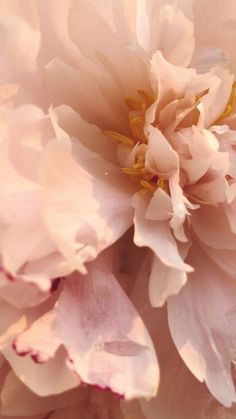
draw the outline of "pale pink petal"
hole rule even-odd
[[[160,50],[166,59],[172,64],[180,66],[187,67],[191,59],[194,48],[193,23],[185,17],[181,10],[175,5],[167,4],[160,9],[159,15],[153,16],[153,18],[151,29],[151,42],[150,40],[151,51],[153,54],[156,50]]]
[[[1,187],[0,201],[1,227],[1,250],[4,268],[14,276],[20,275],[25,281],[38,283],[43,290],[51,287],[51,278],[55,278],[68,272],[68,266],[60,255],[58,249],[49,236],[42,214],[42,201],[40,179],[40,161],[43,150],[47,143],[56,136],[50,117],[44,115],[42,111],[34,106],[28,105],[6,114],[2,116],[4,125],[3,138],[0,146],[1,150],[1,163],[0,167]],[[35,264],[31,272],[30,263]]]
[[[193,212],[191,216],[191,225],[195,233],[199,238],[203,242],[214,249],[232,249],[232,250],[236,248],[236,235],[232,232],[228,221],[224,213],[219,208],[212,206],[206,205],[202,205],[199,209]]]
[[[209,389],[212,393],[219,401],[229,407],[233,401],[236,401],[236,396],[232,377],[231,376],[231,362],[235,357],[235,340],[234,321],[231,320],[234,316],[236,288],[235,282],[222,268],[216,261],[221,259],[225,256],[220,254],[220,258],[215,257],[215,264],[207,256],[206,252],[195,244],[190,251],[188,261],[193,264],[195,271],[189,279],[187,283],[176,297],[171,298],[168,302],[169,323],[172,336],[181,356],[194,375],[201,381],[205,381]],[[227,260],[235,268],[235,258],[231,252]],[[215,250],[208,248],[208,255],[214,255]],[[225,238],[222,234],[221,238]]]
[[[193,4],[195,33],[196,45],[196,49],[203,48],[209,48],[209,46],[223,50],[228,55],[230,62],[230,68],[235,72],[236,62],[234,51],[234,39],[236,15],[236,5],[234,0],[229,0],[225,2],[218,1],[217,3],[213,0],[208,0],[207,3],[203,0],[195,0],[191,3]]]
[[[1,47],[0,74],[0,83],[20,83],[28,85],[33,82],[35,76],[36,66],[36,57],[39,49],[40,41],[40,34],[26,23],[18,17],[10,16],[0,18]]]
[[[34,284],[27,284],[23,282],[20,278],[16,278],[10,277],[0,270],[0,298],[17,308],[22,309],[26,307],[30,307],[40,303],[45,299],[48,298],[48,294],[43,292]]]
[[[100,87],[99,83],[96,79],[95,75],[82,66],[78,70],[55,58],[45,67],[44,76],[44,86],[53,106],[67,105],[71,107],[77,112],[86,120],[91,123],[95,124],[102,129],[107,130],[119,130],[122,125],[127,128],[127,123],[124,117],[124,101],[122,107],[118,95],[118,101],[112,102]],[[109,88],[110,86],[110,80],[105,79]],[[117,93],[115,90],[113,97],[117,98]]]
[[[213,67],[220,66],[224,68],[227,67],[230,63],[230,59],[228,54],[223,50],[222,49],[215,46],[208,46],[204,47],[199,47],[195,50],[190,63],[190,67],[192,67],[196,69],[199,73],[205,73],[211,70]]]
[[[145,216],[147,220],[153,220],[162,221],[169,220],[173,211],[171,200],[170,196],[161,188],[158,188],[154,193],[147,207],[146,211]]]
[[[199,122],[198,125],[203,126],[207,128],[212,125],[220,118],[226,107],[228,100],[230,96],[233,82],[233,77],[228,70],[219,67],[211,70],[210,74],[214,77],[209,77],[209,92],[201,98],[201,103],[199,108],[200,112]]]
[[[13,369],[18,378],[34,393],[42,397],[59,394],[76,387],[80,384],[80,380],[78,376],[65,365],[66,357],[65,349],[61,348],[57,351],[53,359],[48,360],[47,364],[40,364],[35,362],[35,359],[28,357],[23,358],[16,354],[12,347],[12,340],[15,334],[13,334],[8,344],[6,344],[2,350],[5,357]],[[19,327],[15,332],[19,333],[24,329],[25,325],[20,331]]]
[[[173,172],[177,170],[178,164],[177,155],[167,140],[158,129],[150,125],[148,128],[148,146],[146,156],[146,166],[151,173],[157,173],[161,177],[168,178]]]
[[[231,229],[234,234],[236,234],[236,200],[235,198],[231,204],[222,204],[222,207],[228,219]]]
[[[6,378],[1,395],[1,413],[8,416],[10,415],[17,416],[29,416],[45,412],[49,412],[55,409],[61,408],[69,404],[73,404],[79,398],[80,394],[77,389],[60,395],[44,397],[40,397],[36,395],[23,384],[16,376],[13,371],[10,371]],[[86,397],[86,391],[84,390],[83,396]]]
[[[198,382],[184,364],[176,350],[169,331],[165,307],[161,309],[155,309],[150,306],[147,289],[147,285],[149,270],[149,255],[147,258],[143,257],[143,263],[138,273],[136,282],[131,297],[142,316],[154,341],[160,364],[160,369],[161,373],[159,390],[156,397],[146,402],[140,399],[140,403],[143,413],[142,415],[139,409],[132,401],[130,406],[122,402],[122,409],[126,419],[206,419],[206,411],[213,398],[207,391],[205,386]]]
[[[136,33],[137,39],[142,48],[149,52],[150,44],[150,26],[147,12],[147,8],[146,1],[144,0],[140,0],[136,2],[137,6],[136,21]]]
[[[127,45],[123,45],[115,35],[102,17],[97,12],[95,8],[85,0],[75,3],[71,11],[68,22],[69,31],[71,38],[75,43],[83,55],[98,63],[98,62],[116,78],[124,98],[128,96],[136,95],[137,88],[150,92],[150,87],[146,64],[143,58],[142,50],[134,50]],[[90,28],[93,21],[93,31],[92,33]],[[94,37],[93,33],[99,33],[99,36]]]
[[[198,382],[195,378],[188,370],[180,358],[175,352],[175,348],[166,348],[165,362],[162,363],[163,373],[159,391],[157,397],[147,402],[141,400],[140,404],[145,418],[152,419],[206,419],[211,399],[204,385]]]
[[[142,396],[146,397],[155,395],[158,381],[158,370],[155,355],[153,351],[152,343],[141,319],[118,284],[114,276],[109,272],[108,257],[104,254],[91,264],[89,273],[87,277],[75,275],[65,281],[65,285],[58,302],[54,309],[43,317],[17,339],[16,348],[18,353],[24,353],[28,352],[37,357],[38,361],[45,361],[54,355],[56,350],[60,345],[64,344],[68,352],[68,366],[76,372],[84,382],[104,388],[107,387],[129,399],[133,397]],[[73,330],[72,335],[69,330]]]
[[[135,230],[134,237],[134,243],[139,246],[148,246],[155,254],[166,266],[187,272],[191,272],[192,267],[184,263],[178,251],[177,245],[174,238],[171,233],[170,227],[168,221],[153,221],[145,219],[145,215],[148,203],[146,197],[140,194],[136,194],[134,197],[135,214],[134,221]]]
[[[177,294],[180,290],[187,280],[187,276],[186,272],[171,268],[165,265],[156,257],[154,257],[153,264],[150,276],[149,283],[149,294],[150,302],[153,307],[161,307],[165,302],[169,296]]]
[[[27,22],[33,27],[37,27],[38,25],[38,17],[36,1],[34,0],[12,0],[8,2],[4,1],[6,0],[1,0],[0,2],[1,16],[18,16],[22,19]]]
[[[188,240],[185,233],[184,224],[186,217],[188,213],[188,208],[195,209],[196,205],[191,203],[186,197],[180,185],[180,180],[179,169],[169,178],[169,185],[170,193],[173,209],[173,215],[170,221],[170,225],[177,240],[183,242],[187,242]]]
[[[153,86],[154,90],[157,94],[157,100],[156,111],[158,111],[173,100],[176,99],[182,99],[187,87],[196,77],[196,72],[192,69],[187,69],[172,65],[164,58],[160,51],[156,51],[151,60],[151,67],[153,78]],[[196,80],[200,81],[200,77]]]
[[[105,159],[109,161],[114,164],[117,164],[117,142],[114,141],[105,136],[98,127],[83,120],[82,117],[71,108],[65,105],[61,105],[53,109],[58,119],[58,123],[68,135],[72,138],[76,139],[82,143],[85,147],[97,153]]]
[[[132,223],[133,210],[131,204],[133,185],[123,183],[125,176],[120,173],[119,169],[96,154],[85,148],[78,142],[73,148],[74,159],[71,154],[71,150],[65,145],[53,143],[48,149],[45,158],[43,171],[44,199],[44,215],[46,224],[51,235],[63,254],[75,269],[85,270],[83,265],[85,261],[94,259],[99,252],[117,240],[129,228]]]

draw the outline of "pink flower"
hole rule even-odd
[[[234,278],[236,241],[235,204],[236,200],[235,143],[235,61],[233,45],[230,36],[236,11],[234,3],[224,6],[222,2],[205,6],[201,1],[170,3],[148,1],[102,2],[80,0],[75,2],[46,1],[15,2],[4,6],[0,23],[3,45],[0,63],[1,139],[0,245],[3,284],[0,293],[3,308],[14,314],[8,325],[13,332],[9,335],[4,325],[2,350],[18,377],[40,396],[55,393],[50,386],[45,390],[34,381],[30,373],[22,376],[25,365],[10,348],[13,338],[16,352],[22,355],[29,354],[48,371],[63,346],[66,350],[59,361],[69,376],[55,392],[59,393],[75,386],[73,371],[77,374],[77,382],[108,388],[126,398],[155,396],[159,379],[158,367],[152,342],[141,318],[134,307],[133,301],[143,317],[141,299],[135,299],[135,289],[141,281],[143,290],[148,290],[152,307],[161,307],[167,302],[169,328],[174,342],[183,361],[198,380],[205,383],[212,394],[219,402],[228,407],[236,400],[231,364],[235,359],[235,289]],[[209,410],[212,397],[188,374],[189,383],[210,401],[199,406],[199,415]],[[138,257],[147,261],[147,275],[136,276],[140,265],[136,258],[136,246],[141,247]],[[154,402],[154,413],[146,413],[151,418],[159,408],[161,388]],[[200,29],[203,14],[211,20],[205,32]],[[145,321],[150,330],[149,317],[161,312],[153,308]],[[122,250],[134,227],[133,241]],[[187,371],[176,354],[174,363]],[[26,319],[18,328],[18,320],[23,312]],[[152,331],[157,353],[159,343]],[[218,27],[223,29],[219,39]],[[116,259],[121,252],[121,262]]]

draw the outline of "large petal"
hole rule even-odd
[[[228,220],[222,209],[212,206],[206,205],[202,205],[198,210],[194,211],[191,217],[191,225],[195,233],[199,238],[203,242],[207,245],[213,248],[218,249],[230,249],[232,250],[236,248],[236,235],[232,231],[229,224]]]
[[[167,317],[165,308],[152,308],[149,302],[147,284],[149,277],[149,256],[143,258],[143,262],[139,270],[131,297],[142,316],[153,339],[160,364],[160,385],[158,391],[157,396],[149,401],[140,401],[139,407],[137,402],[131,402],[131,404],[122,403],[122,409],[124,413],[125,419],[206,419],[206,412],[212,399],[205,386],[196,380],[184,364],[176,350],[169,331]]]
[[[232,278],[232,269],[235,273],[235,253],[225,251],[222,255],[219,250],[200,248],[196,244],[191,248],[188,261],[193,264],[195,271],[185,286],[176,297],[171,298],[168,302],[169,323],[172,336],[181,356],[189,368],[200,381],[205,381],[212,394],[222,403],[228,406],[236,400],[236,396],[231,371],[231,361],[235,359],[235,307],[236,287],[235,282]],[[226,261],[222,265],[222,259]],[[224,269],[227,264],[228,268]]]
[[[65,256],[76,269],[83,269],[84,262],[94,259],[99,252],[117,240],[131,226],[133,212],[131,201],[133,186],[125,181],[125,175],[121,174],[118,168],[103,159],[98,155],[87,149],[78,142],[72,151],[66,145],[53,143],[48,149],[45,158],[43,171],[44,213],[45,221],[52,237]]]
[[[138,396],[149,397],[155,395],[158,381],[158,372],[157,363],[152,343],[141,319],[121,288],[113,275],[109,270],[109,263],[110,253],[104,253],[96,261],[92,263],[87,277],[75,275],[66,280],[63,291],[55,308],[43,317],[17,339],[15,346],[19,354],[28,352],[40,361],[45,361],[54,356],[56,349],[63,344],[68,350],[68,366],[78,373],[80,377],[84,382],[104,388],[108,387],[115,392],[123,394],[127,399]]]
[[[80,0],[79,2],[75,2],[70,11],[68,23],[69,31],[71,38],[79,48],[83,55],[99,63],[111,73],[116,80],[124,97],[136,95],[137,89],[142,89],[146,91],[150,91],[150,87],[146,64],[142,56],[142,50],[137,47],[135,49],[121,43],[118,38],[112,31],[105,21],[97,12],[93,6],[86,1]],[[94,37],[92,33],[98,33],[99,36]],[[90,31],[92,26],[93,32]]]
[[[213,55],[216,48],[217,49],[223,51],[223,56],[227,57],[231,68],[235,74],[236,68],[236,60],[234,50],[235,27],[236,15],[236,5],[234,0],[228,0],[227,3],[221,1],[215,2],[215,0],[208,0],[207,4],[204,0],[195,0],[191,3],[193,4],[196,47],[197,50],[209,49],[209,45],[213,47]],[[211,54],[208,54],[205,60],[209,62],[209,55],[211,60]]]
[[[40,164],[44,149],[50,140],[56,137],[50,116],[45,116],[41,110],[32,105],[28,105],[1,115],[3,127],[0,158],[1,162],[0,168],[1,182],[0,204],[1,210],[1,250],[3,267],[14,276],[19,276],[26,281],[36,282],[43,289],[48,289],[51,285],[50,279],[65,274],[68,270],[65,262],[59,253],[58,249],[50,238],[42,215],[42,201],[40,179]]]

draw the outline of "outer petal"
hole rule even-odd
[[[45,221],[52,236],[64,255],[75,268],[82,269],[85,261],[94,259],[99,252],[117,240],[132,224],[132,217],[131,196],[133,185],[125,184],[123,176],[116,167],[103,159],[98,155],[86,149],[78,143],[74,148],[73,157],[69,148],[60,144],[52,144],[45,156],[43,172],[44,200],[44,211]]]
[[[63,407],[74,402],[79,397],[78,389],[65,393],[61,395],[45,397],[40,397],[31,392],[16,376],[11,370],[5,380],[3,389],[1,393],[1,413],[5,415],[21,416],[29,416],[44,412],[49,412],[55,409]],[[86,392],[81,391],[85,398]]]
[[[79,378],[75,375],[73,371],[69,370],[65,364],[66,354],[63,348],[57,351],[54,358],[49,360],[46,364],[37,364],[34,359],[26,357],[26,358],[19,357],[12,348],[12,341],[15,336],[14,333],[9,342],[4,347],[2,351],[5,357],[13,369],[18,378],[34,393],[42,397],[60,394],[66,391],[74,388],[78,386],[80,382]],[[24,328],[13,331],[17,333],[25,329]]]
[[[146,64],[142,56],[142,50],[134,49],[122,44],[96,10],[89,2],[82,0],[80,2],[76,2],[71,10],[68,22],[69,31],[71,38],[79,48],[83,55],[101,64],[115,77],[123,93],[123,97],[135,95],[138,88],[146,91],[150,91],[149,80],[147,76],[147,71]],[[90,29],[92,25],[94,33],[99,33],[99,36],[94,37]]]
[[[15,16],[9,16],[0,18],[1,48],[2,53],[0,63],[0,83],[18,83],[27,84],[33,81],[34,73],[36,70],[36,57],[39,49],[40,41],[40,36],[38,32],[30,27],[27,23]],[[20,61],[22,65],[18,65]]]
[[[160,378],[160,386],[158,390],[157,396],[148,402],[140,401],[140,403],[143,413],[141,412],[139,407],[131,402],[131,404],[122,403],[122,409],[124,413],[125,419],[206,419],[206,413],[211,402],[212,398],[203,384],[199,383],[188,370],[179,356],[174,345],[169,330],[165,307],[161,309],[155,309],[151,307],[148,301],[147,283],[149,274],[149,259],[144,257],[142,266],[139,270],[133,292],[131,297],[142,316],[154,341],[160,364],[161,377]]]
[[[236,60],[234,50],[235,24],[236,18],[236,5],[234,0],[228,0],[226,3],[221,1],[215,2],[215,0],[209,0],[207,3],[203,0],[193,0],[194,21],[196,45],[197,50],[200,48],[209,48],[209,46],[220,49],[226,53],[230,62],[231,69],[235,72],[236,70]]]
[[[236,396],[231,371],[231,362],[235,357],[235,335],[234,318],[236,291],[235,282],[221,264],[221,259],[225,256],[228,264],[235,269],[235,257],[232,251],[227,257],[227,251],[222,255],[211,249],[202,249],[195,244],[190,251],[189,262],[194,265],[195,271],[185,286],[178,295],[169,300],[168,305],[169,324],[172,336],[181,356],[194,375],[201,381],[205,381],[209,389],[220,402],[228,406],[236,400]],[[211,261],[215,253],[214,263]]]
[[[38,321],[16,341],[16,348],[19,353],[26,353],[27,351],[37,357],[38,361],[45,361],[54,355],[56,350],[60,345],[64,344],[69,354],[68,365],[79,374],[80,378],[87,383],[99,386],[103,388],[108,387],[112,390],[129,398],[140,396],[149,397],[156,393],[158,378],[158,370],[156,360],[151,341],[142,321],[124,293],[109,270],[108,263],[109,254],[104,253],[90,267],[89,275],[85,277],[75,275],[66,281],[64,289],[54,310],[50,312]]]
[[[3,125],[2,140],[0,146],[1,151],[0,155],[1,162],[0,166],[1,188],[0,198],[1,236],[1,243],[2,265],[14,276],[19,276],[26,281],[36,282],[43,290],[51,287],[51,279],[64,274],[68,271],[68,267],[59,253],[58,249],[50,238],[42,214],[42,201],[40,179],[40,163],[44,149],[49,141],[55,138],[56,134],[49,116],[45,116],[41,110],[31,105],[27,105],[14,111],[1,114],[1,121]]]
[[[191,215],[191,225],[195,233],[202,242],[214,249],[228,249],[235,250],[236,246],[236,235],[232,231],[230,227],[229,223],[224,213],[220,208],[207,205],[203,205]]]
[[[152,21],[151,30],[151,36],[150,45],[151,53],[154,53],[157,49],[161,51],[166,59],[172,64],[180,66],[187,67],[191,59],[194,48],[193,23],[188,19],[184,15],[178,7],[167,4],[160,9],[159,16],[156,15]]]

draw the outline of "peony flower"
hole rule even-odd
[[[115,411],[127,418],[136,417],[189,418],[193,398],[198,395],[195,411],[196,419],[234,413],[222,406],[230,407],[236,399],[232,370],[235,359],[234,316],[236,227],[235,222],[236,177],[235,168],[235,59],[231,33],[234,29],[235,5],[211,2],[206,6],[201,2],[165,2],[141,1],[108,2],[88,0],[48,2],[33,1],[2,3],[0,26],[2,43],[0,64],[1,136],[0,248],[1,252],[1,311],[5,313],[0,342],[3,355],[20,381],[41,397],[63,392],[85,384],[111,390],[127,399],[155,397],[157,391],[159,374],[155,352],[159,355],[163,376],[157,398],[149,402],[122,403],[123,414],[116,406]],[[184,386],[178,397],[168,400],[166,393],[171,379],[170,358],[178,387]],[[63,394],[47,411],[63,408]],[[203,16],[209,24],[204,35],[200,25]],[[65,415],[73,417],[77,407],[69,407]],[[181,405],[184,390],[189,394],[185,405]],[[169,331],[164,307],[165,302],[167,307]],[[88,409],[87,416],[93,418],[93,411]],[[152,335],[154,348],[146,326]]]

